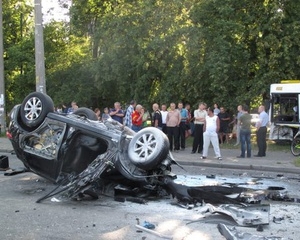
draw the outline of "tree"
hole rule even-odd
[[[6,101],[7,109],[10,109],[14,104],[19,103],[27,94],[29,89],[35,84],[34,58],[33,43],[34,45],[33,30],[33,14],[32,16],[33,7],[27,4],[27,1],[19,1],[14,0],[3,2],[3,17],[4,39],[4,54]]]
[[[298,38],[296,41],[294,34],[286,30],[294,26],[295,11],[291,11],[291,8],[295,9],[299,8],[294,1],[282,4],[282,1],[219,1],[202,1],[195,6],[191,15],[191,19],[199,31],[194,35],[199,36],[198,42],[200,47],[197,51],[201,64],[196,62],[191,50],[190,56],[193,69],[197,67],[200,69],[198,76],[201,78],[199,91],[208,98],[228,106],[245,102],[251,102],[259,96],[263,98],[267,98],[270,84],[284,78],[299,78],[299,71],[294,60],[291,60],[287,50],[292,47],[298,55]],[[195,45],[191,45],[192,50]]]
[[[150,106],[153,102],[166,103],[181,101],[197,105],[200,100],[211,104],[216,102],[232,109],[242,103],[258,103],[268,98],[269,84],[284,79],[299,79],[299,12],[300,6],[296,0],[285,1],[281,0],[256,0],[250,1],[242,0],[199,0],[151,0],[147,1],[137,0],[73,0],[70,10],[70,23],[52,22],[44,27],[47,86],[47,91],[53,98],[56,104],[69,102],[75,99],[81,105],[94,107],[111,106],[116,101],[126,103],[135,98],[139,103]],[[5,23],[5,62],[8,94],[11,105],[18,102],[34,87],[34,54],[32,26],[29,22],[33,7],[27,9],[26,1],[14,0],[4,5]],[[26,7],[26,11],[16,11],[16,6]],[[59,0],[64,5],[66,0]],[[21,1],[22,5],[15,5]]]

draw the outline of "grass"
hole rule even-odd
[[[296,167],[300,167],[300,159],[298,156],[294,161],[294,163]]]

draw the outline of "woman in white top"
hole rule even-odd
[[[208,150],[210,143],[211,142],[213,146],[216,158],[219,160],[223,160],[222,159],[220,152],[219,144],[218,133],[220,126],[220,121],[218,117],[219,116],[214,115],[214,109],[209,107],[208,111],[208,115],[205,119],[203,131],[204,131],[203,136],[203,142],[204,140],[203,149],[203,154],[201,158],[202,159],[206,159],[208,154]]]

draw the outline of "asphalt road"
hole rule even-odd
[[[186,224],[204,217],[202,212],[205,207],[198,206],[189,210],[170,204],[175,202],[172,198],[153,201],[148,201],[146,205],[129,202],[115,202],[111,197],[103,196],[96,200],[54,202],[49,199],[39,203],[34,202],[53,189],[55,185],[31,173],[27,172],[12,176],[0,175],[1,189],[0,193],[1,225],[0,239],[35,239],[39,240],[91,239],[161,239],[165,236],[174,239],[191,239],[212,240],[225,239],[218,231],[216,222],[211,223],[197,222]],[[239,182],[248,183],[250,179],[261,177],[260,187],[265,186],[265,181],[271,181],[271,185],[281,186],[296,196],[300,195],[297,186],[299,182],[298,175],[279,175],[275,173],[266,173],[250,171],[215,169],[194,166],[192,167],[185,166],[186,172],[174,166],[173,171],[180,176],[178,181],[186,181],[189,185],[202,180],[209,176],[217,176],[212,180],[225,181],[235,179]],[[299,203],[271,202],[270,224],[264,227],[264,232],[257,232],[255,228],[236,228],[249,233],[268,237],[277,235],[283,239],[298,239],[300,232],[298,227],[299,217]],[[141,232],[136,227],[138,221],[141,226],[145,220],[154,224],[156,233],[164,234],[164,236],[158,236],[153,233]],[[14,155],[10,155],[10,168],[17,168],[22,166],[21,162]],[[271,220],[275,218],[284,218],[276,223]]]

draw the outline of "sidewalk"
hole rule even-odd
[[[223,160],[214,159],[214,153],[212,148],[210,148],[208,154],[208,158],[204,160],[200,159],[201,154],[191,154],[191,148],[187,148],[183,151],[179,151],[178,153],[172,152],[175,159],[179,164],[184,165],[191,165],[198,166],[219,168],[236,169],[250,170],[269,171],[279,173],[293,173],[300,174],[300,167],[295,167],[294,162],[297,158],[292,155],[290,151],[274,151],[268,152],[266,157],[239,158],[235,157],[240,154],[240,150],[239,146],[234,149],[222,149],[221,145],[221,152]],[[9,153],[13,150],[12,146],[9,140],[5,137],[0,137],[0,152],[4,152]]]
[[[221,149],[222,161],[214,159],[214,152],[212,148],[209,149],[208,156],[205,160],[200,159],[201,154],[191,154],[191,148],[188,148],[183,151],[179,151],[178,153],[173,153],[174,158],[182,165],[191,165],[207,167],[222,168],[233,169],[250,170],[267,171],[279,173],[300,173],[300,167],[295,166],[294,162],[297,158],[293,156],[290,151],[272,151],[268,152],[266,157],[239,158],[236,157],[240,154],[240,147],[236,147],[235,149],[222,149],[221,145]],[[253,154],[257,154],[254,151]]]

